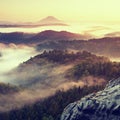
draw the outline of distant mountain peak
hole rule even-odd
[[[50,20],[54,20],[61,21],[56,18],[57,17],[52,16],[48,16],[45,18],[44,19]]]
[[[64,22],[60,20],[53,16],[48,16],[44,18],[39,21],[39,23],[44,23],[42,24],[51,23],[62,23]]]
[[[65,21],[60,20],[53,16],[48,16],[44,18],[39,21],[32,23],[34,22],[27,22],[23,23],[25,22],[21,23],[15,23],[3,21],[0,21],[0,28],[4,28],[19,27],[24,27],[22,28],[31,27],[46,26],[67,26],[69,25],[63,22]]]

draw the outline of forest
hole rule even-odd
[[[49,97],[43,100],[39,101],[34,104],[30,105],[27,105],[20,109],[18,109],[3,113],[0,113],[0,120],[60,120],[60,117],[62,113],[64,108],[69,104],[72,102],[76,101],[87,95],[91,93],[96,93],[98,91],[103,89],[105,87],[103,86],[99,86],[89,87],[85,86],[84,88],[76,87],[72,88],[67,91],[64,91],[60,90],[55,93],[55,95]]]
[[[103,62],[95,63],[88,61],[83,61],[85,62],[81,62],[81,63],[76,65],[70,70],[69,71],[68,77],[73,77],[77,80],[81,78],[82,77],[91,75],[93,76],[97,76],[102,77],[108,80],[114,79],[119,77],[120,75],[120,63],[114,62]]]

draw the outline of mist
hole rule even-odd
[[[65,76],[68,70],[73,67],[74,64],[71,63],[66,65],[60,65],[56,63],[49,62],[46,60],[42,59],[38,61],[39,60],[33,60],[31,64],[23,62],[27,60],[32,56],[36,55],[37,54],[33,47],[25,46],[24,45],[18,46],[12,44],[7,46],[2,47],[3,49],[1,50],[2,54],[0,65],[4,68],[0,70],[1,72],[1,82],[8,83],[12,85],[20,87],[20,91],[10,94],[0,94],[0,111],[3,112],[11,110],[22,107],[25,105],[34,103],[34,102],[42,100],[47,97],[54,95],[57,90],[64,90],[64,91],[68,90],[73,87],[83,87],[88,84],[91,86],[105,83],[105,79],[96,78],[92,76],[86,77],[87,78],[82,78],[79,82],[72,79],[73,78],[69,79],[65,77]]]
[[[35,55],[36,54],[37,54],[34,48],[28,46],[22,45],[8,44],[10,45],[0,44],[0,52],[2,56],[0,58],[0,82],[6,82],[5,77],[6,79],[6,75],[5,74],[10,71],[16,67],[21,63],[29,59],[30,57]]]

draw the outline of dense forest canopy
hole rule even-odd
[[[91,53],[87,51],[71,52],[70,52],[66,50],[55,50],[57,49],[53,50],[47,51],[46,50],[41,54],[34,57],[27,61],[28,63],[38,59],[39,62],[39,59],[43,58],[48,60],[54,63],[58,63],[63,64],[69,63],[69,64],[73,62],[78,62],[76,63],[83,61],[88,61],[86,60],[93,62],[105,62],[110,60],[106,57],[102,56],[97,56],[93,54],[91,54]]]
[[[100,63],[102,62],[96,63],[88,61],[83,61],[85,62],[81,62],[81,63],[76,65],[69,71],[69,75],[67,76],[76,78],[76,80],[82,78],[80,77],[92,75],[95,76],[104,77],[108,80],[114,79],[119,77],[120,75],[120,63],[114,62],[106,62]]]
[[[78,88],[74,87],[69,90],[65,92],[66,91],[57,91],[56,94],[43,100],[44,101],[39,101],[34,104],[25,106],[24,107],[20,109],[14,110],[4,113],[0,113],[0,119],[3,120],[60,120],[60,118],[64,108],[70,103],[80,99],[86,95],[90,94],[91,93],[96,92],[104,88],[104,86],[100,86],[88,87],[87,86],[83,88]]]

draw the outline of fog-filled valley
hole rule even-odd
[[[93,39],[85,39],[89,36],[63,31],[56,31],[48,30],[36,34],[30,33],[22,33],[18,32],[10,33],[0,33],[0,118],[4,120],[16,120],[14,119],[23,120],[35,120],[39,119],[43,120],[45,119],[55,120],[59,120],[63,110],[68,104],[77,100],[90,93],[96,92],[103,89],[109,81],[120,77],[120,37],[108,37]],[[52,109],[47,109],[47,104],[56,109],[55,114]],[[26,110],[29,115],[24,116]],[[50,100],[51,104],[48,104]],[[33,118],[36,117],[36,119]]]

